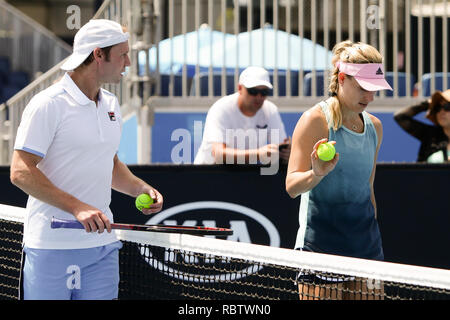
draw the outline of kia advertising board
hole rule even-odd
[[[135,209],[133,199],[114,192],[111,207],[115,216],[115,221],[132,223],[216,227],[232,228],[233,235],[215,238],[278,247],[293,248],[298,226],[298,213],[299,199],[291,200],[284,189],[285,169],[274,175],[262,175],[259,166],[192,166],[186,167],[160,166],[156,169],[136,167],[132,169],[135,174],[159,190],[164,198],[164,206],[162,211],[154,215],[146,216]],[[151,295],[153,286],[167,286],[167,298],[185,298],[186,296],[202,294],[203,290],[195,290],[196,286],[208,287],[208,292],[219,292],[216,298],[221,299],[220,291],[214,283],[220,283],[238,281],[248,283],[251,289],[259,281],[254,273],[270,273],[268,269],[251,263],[244,263],[231,266],[227,261],[213,257],[196,257],[183,252],[169,252],[157,247],[143,247],[132,244],[126,244],[139,253],[121,267],[126,275],[120,279],[128,284],[124,287],[141,288],[131,291],[121,292],[121,298],[158,298]],[[189,286],[189,290],[194,292],[185,293],[186,287],[173,285],[182,281],[196,283],[193,287]],[[145,274],[146,278],[135,279],[130,271],[138,267],[140,275]]]
[[[141,214],[134,206],[134,200],[127,196],[114,192],[111,205],[116,222],[133,223],[217,227],[231,228],[234,233],[226,238],[229,240],[287,248],[293,248],[298,226],[298,217],[299,199],[291,199],[286,192],[284,183],[285,175],[285,169],[274,175],[261,175],[259,166],[178,166],[160,166],[156,167],[130,167],[136,175],[153,186],[160,191],[164,198],[164,205],[162,211],[156,214],[148,216]]]

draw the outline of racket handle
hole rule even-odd
[[[52,217],[51,226],[51,228],[63,228],[80,229],[84,229],[84,227],[79,221],[75,220],[57,219],[59,218]]]

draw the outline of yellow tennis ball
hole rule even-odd
[[[136,198],[135,202],[136,208],[141,211],[144,208],[149,208],[151,204],[153,204],[154,201],[153,200],[148,194],[141,194]]]
[[[327,142],[319,145],[317,152],[319,159],[321,159],[323,161],[329,161],[333,159],[336,153],[334,145],[328,142]]]

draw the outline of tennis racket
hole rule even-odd
[[[112,229],[126,230],[141,231],[151,232],[168,233],[187,234],[194,235],[216,235],[221,236],[232,235],[233,233],[232,229],[209,227],[194,226],[166,225],[140,225],[132,224],[112,223],[111,225]],[[53,217],[51,223],[51,228],[58,228],[83,229],[85,228],[80,222],[76,220],[72,220],[60,219]]]

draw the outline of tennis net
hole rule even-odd
[[[158,299],[253,300],[343,299],[362,300],[368,299],[391,300],[431,300],[450,299],[450,270],[437,269],[299,251],[211,238],[186,235],[116,230],[117,236],[124,243],[120,253],[120,272],[119,299]],[[17,299],[19,292],[21,261],[21,247],[24,209],[0,204],[0,299]]]

